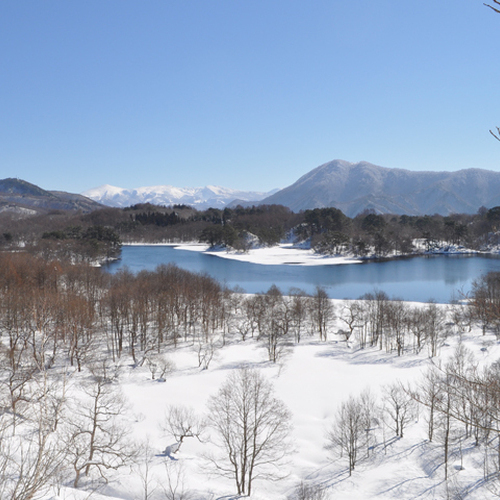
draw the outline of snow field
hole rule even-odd
[[[276,394],[292,412],[294,449],[288,458],[288,477],[281,481],[255,481],[252,500],[286,500],[301,480],[326,487],[327,499],[357,500],[368,499],[410,499],[467,498],[473,500],[497,498],[483,482],[482,453],[468,441],[463,444],[462,459],[454,452],[450,459],[450,480],[444,481],[442,446],[438,438],[432,443],[427,442],[425,409],[421,408],[401,439],[397,439],[387,425],[377,431],[377,443],[370,457],[361,459],[349,478],[346,458],[325,449],[326,431],[333,422],[338,406],[351,395],[357,396],[368,386],[380,404],[383,387],[398,380],[405,384],[416,381],[431,361],[425,348],[420,354],[407,353],[402,356],[372,348],[361,350],[355,346],[349,347],[337,335],[330,333],[327,343],[307,336],[292,348],[281,362],[274,364],[268,361],[265,349],[253,338],[243,342],[236,337],[230,338],[228,344],[219,351],[207,370],[198,369],[197,355],[192,347],[184,344],[166,355],[175,363],[176,371],[164,382],[153,380],[146,366],[134,368],[127,364],[130,360],[125,357],[121,371],[120,384],[130,406],[126,417],[131,433],[130,438],[138,442],[149,440],[151,451],[151,500],[166,498],[162,489],[167,480],[166,467],[170,467],[172,477],[176,480],[179,469],[183,480],[178,482],[191,500],[236,499],[234,481],[214,475],[204,457],[212,448],[207,431],[202,443],[193,438],[187,438],[173,460],[162,454],[166,447],[176,441],[160,429],[168,405],[186,405],[200,414],[205,413],[208,398],[216,392],[231,371],[243,366],[255,368],[274,384]],[[69,488],[62,488],[58,496],[46,497],[60,500],[103,499],[138,500],[144,498],[144,488],[139,467],[112,473],[110,482],[91,495]],[[484,366],[500,357],[500,345],[494,336],[483,337],[477,329],[471,333],[449,337],[435,362],[442,362],[453,353],[458,342],[463,342]],[[338,321],[329,332],[335,332],[343,326]]]

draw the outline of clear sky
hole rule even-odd
[[[168,184],[180,187],[197,187],[209,184],[239,189],[264,191],[289,185],[315,167],[330,160],[367,161],[378,165],[416,170],[454,170],[475,167],[500,171],[500,144],[487,131],[500,125],[500,15],[485,7],[480,0],[136,0],[0,0],[0,178],[18,177],[48,189],[78,192],[104,184],[129,188]]]

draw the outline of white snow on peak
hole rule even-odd
[[[244,201],[259,201],[273,193],[245,191],[210,185],[204,187],[186,188],[180,188],[168,185],[162,185],[142,187],[131,189],[122,188],[106,184],[86,191],[82,195],[105,205],[119,207],[124,207],[141,203],[150,203],[160,205],[187,204],[199,209],[214,208],[223,208],[236,199]]]

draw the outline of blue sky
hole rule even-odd
[[[500,144],[487,131],[500,125],[500,17],[477,0],[326,0],[87,0],[83,1],[37,0],[1,0],[0,5],[0,178],[19,177],[47,189],[81,192],[105,183],[127,188],[168,184],[180,187],[219,185],[238,189],[263,191],[287,186],[318,165],[336,159],[416,170],[455,170],[474,167],[500,171]]]

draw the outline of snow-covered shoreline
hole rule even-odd
[[[369,261],[380,260],[387,260],[430,255],[498,255],[500,250],[480,251],[464,248],[466,247],[444,245],[431,251],[424,251],[407,254],[390,255],[384,256],[370,255],[365,257],[342,255],[331,256],[317,253],[313,249],[302,248],[290,243],[284,243],[271,247],[260,247],[251,249],[246,252],[240,252],[235,250],[223,248],[213,248],[206,244],[192,242],[188,243],[148,243],[134,242],[132,243],[124,243],[123,246],[165,246],[172,247],[182,250],[200,252],[226,259],[249,263],[264,265],[287,265],[312,266],[358,264]]]
[[[340,256],[329,256],[316,253],[310,249],[306,249],[298,248],[292,244],[282,244],[272,247],[264,247],[251,249],[244,253],[225,249],[211,249],[206,245],[188,244],[190,245],[179,245],[177,248],[190,251],[199,251],[222,258],[244,262],[265,265],[295,265],[308,266],[329,265],[352,264],[358,264],[363,261],[354,257]]]
[[[293,265],[312,266],[325,265],[358,264],[364,261],[358,258],[343,256],[328,256],[319,254],[310,249],[299,248],[291,244],[282,244],[272,247],[265,247],[255,248],[243,253],[235,250],[229,250],[224,248],[214,249],[207,244],[195,243],[124,243],[123,246],[166,246],[188,251],[200,252],[226,259],[235,260],[243,262],[265,265]]]

